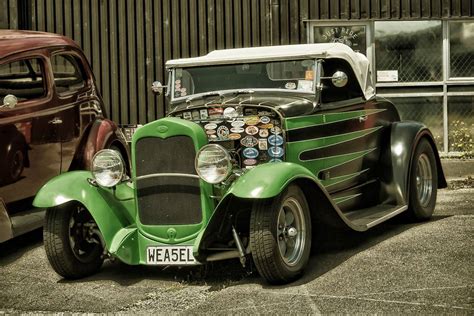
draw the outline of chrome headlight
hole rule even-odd
[[[196,156],[195,165],[196,170],[199,176],[205,181],[211,184],[216,184],[221,182],[225,180],[230,174],[232,169],[231,158],[229,154],[226,149],[219,145],[215,144],[208,144],[200,149]]]
[[[104,149],[97,152],[93,158],[92,163],[92,174],[94,178],[100,186],[107,187],[112,187],[118,184],[121,180],[123,176],[124,172],[124,166],[123,161],[121,155],[117,151],[109,149]]]

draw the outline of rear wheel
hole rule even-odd
[[[257,201],[253,206],[250,225],[250,243],[252,256],[258,271],[269,283],[287,283],[293,281],[301,275],[308,261],[311,247],[311,222],[308,204],[303,193],[297,185],[291,185],[275,199],[268,201]]]
[[[437,194],[437,172],[435,156],[431,144],[425,139],[421,139],[416,148],[412,163],[410,178],[409,210],[409,214],[412,219],[419,220],[427,220],[432,216],[435,206]]]
[[[45,223],[43,230],[43,235],[45,248],[48,260],[53,268],[57,273],[65,278],[74,279],[85,277],[96,273],[100,268],[103,262],[103,248],[99,231],[97,225],[88,211],[82,204],[76,202],[72,202],[56,207],[47,209]]]
[[[25,155],[24,151],[25,145],[20,142],[16,141],[11,144],[11,149],[6,158],[6,164],[0,172],[0,183],[7,184],[15,182],[20,178],[25,166]]]

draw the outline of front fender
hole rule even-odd
[[[75,171],[62,174],[52,179],[41,188],[34,199],[33,203],[34,207],[49,208],[57,206],[73,201],[79,202],[87,208],[96,222],[104,238],[107,248],[110,249],[113,238],[120,229],[130,226],[134,221],[135,213],[133,189],[129,187],[124,183],[117,186],[115,191],[90,184],[88,180],[92,178],[92,174],[88,171]]]
[[[276,195],[280,194],[287,185],[296,179],[301,178],[307,178],[316,182],[318,181],[313,173],[304,167],[291,162],[282,162],[280,163],[269,163],[260,165],[247,172],[236,180],[232,185],[226,194],[227,195],[232,194],[239,198],[262,199],[275,197]]]

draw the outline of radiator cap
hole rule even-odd
[[[164,133],[168,131],[168,127],[164,125],[159,125],[157,128],[158,132],[160,133]]]

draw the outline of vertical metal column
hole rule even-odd
[[[448,143],[448,112],[447,81],[449,77],[449,40],[448,25],[447,21],[443,21],[443,53],[442,57],[443,65],[443,149],[444,153],[447,153],[449,148]]]

